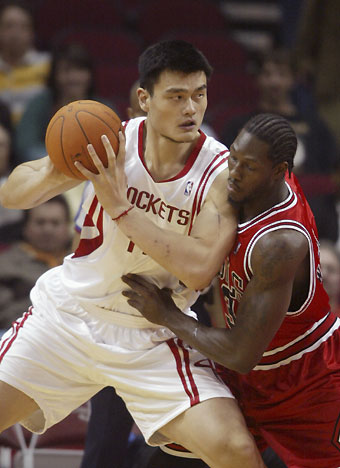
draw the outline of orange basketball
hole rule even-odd
[[[46,148],[50,158],[58,170],[70,177],[81,179],[85,178],[74,166],[74,161],[80,161],[86,168],[95,173],[99,173],[98,172],[87,150],[87,146],[90,142],[106,168],[107,166],[107,155],[100,137],[105,134],[108,138],[116,154],[119,147],[118,133],[121,128],[121,121],[115,112],[109,107],[99,102],[91,100],[81,100],[72,102],[58,110],[55,115],[51,119],[47,128],[45,139]]]

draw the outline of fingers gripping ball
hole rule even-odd
[[[95,173],[99,173],[96,168],[91,159],[87,150],[87,146],[90,142],[106,168],[107,166],[107,155],[100,137],[105,134],[108,138],[116,154],[117,154],[119,145],[119,138],[118,134],[121,127],[121,121],[115,112],[109,107],[99,102],[91,100],[80,100],[68,104],[57,111],[50,121],[46,132],[45,141],[47,152],[50,158],[58,170],[70,177],[84,180],[84,176],[78,171],[74,165],[74,161],[80,161],[86,168]]]

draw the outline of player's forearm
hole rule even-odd
[[[16,209],[28,209],[38,205],[51,198],[79,184],[81,180],[71,179],[57,171],[47,157],[38,160],[30,161],[17,166],[12,172],[5,183],[0,188],[0,203],[7,208]]]
[[[185,342],[212,360],[230,369],[237,371],[242,372],[242,367],[238,361],[237,349],[241,344],[237,342],[237,338],[230,330],[223,328],[218,328],[210,327],[198,322],[191,317],[185,315],[177,308],[166,314],[166,320],[163,324],[172,331]]]
[[[209,285],[213,278],[217,273],[225,257],[225,251],[221,248],[214,251],[206,246],[204,242],[196,238],[176,233],[168,230],[162,229],[154,223],[146,218],[144,214],[135,208],[117,222],[119,227],[125,235],[149,256],[184,283],[188,288],[199,290]]]

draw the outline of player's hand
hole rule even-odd
[[[123,275],[122,280],[129,285],[131,289],[123,291],[123,295],[128,298],[128,303],[135,308],[148,320],[153,323],[166,326],[169,321],[171,315],[171,311],[178,310],[171,296],[171,290],[167,288],[161,289],[138,275],[133,274]]]
[[[101,136],[102,142],[106,151],[108,162],[108,166],[106,169],[94,149],[93,145],[89,144],[87,148],[91,158],[98,171],[98,175],[86,169],[80,162],[75,162],[76,168],[88,179],[92,182],[99,202],[112,218],[115,218],[130,206],[127,196],[127,180],[124,169],[125,161],[125,135],[120,130],[119,135],[119,150],[117,156],[115,153],[106,135]]]

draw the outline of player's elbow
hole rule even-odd
[[[247,374],[254,369],[260,360],[260,358],[249,353],[249,355],[245,355],[241,353],[234,353],[231,359],[228,360],[228,362],[224,362],[223,365],[228,368],[241,374]]]
[[[0,189],[0,205],[8,209],[29,209],[33,207],[34,205],[28,203],[27,198],[23,198],[19,196],[14,194],[9,190],[1,190],[1,187]]]
[[[194,271],[188,272],[188,273],[185,278],[182,279],[182,281],[188,288],[193,290],[200,291],[208,287],[213,279],[215,275],[207,275],[205,271],[204,273],[201,269],[200,271]]]
[[[211,265],[207,262],[198,260],[196,263],[189,266],[188,270],[184,271],[185,277],[182,281],[188,288],[195,290],[200,291],[210,286],[211,283],[216,276],[219,270],[219,266]]]
[[[247,363],[243,362],[239,362],[241,363],[237,363],[237,365],[233,370],[241,374],[247,374],[251,371],[252,371],[256,364]]]
[[[11,209],[16,208],[15,204],[12,202],[15,202],[16,201],[12,199],[14,198],[10,196],[10,191],[6,191],[3,187],[0,187],[0,205],[6,208]]]

